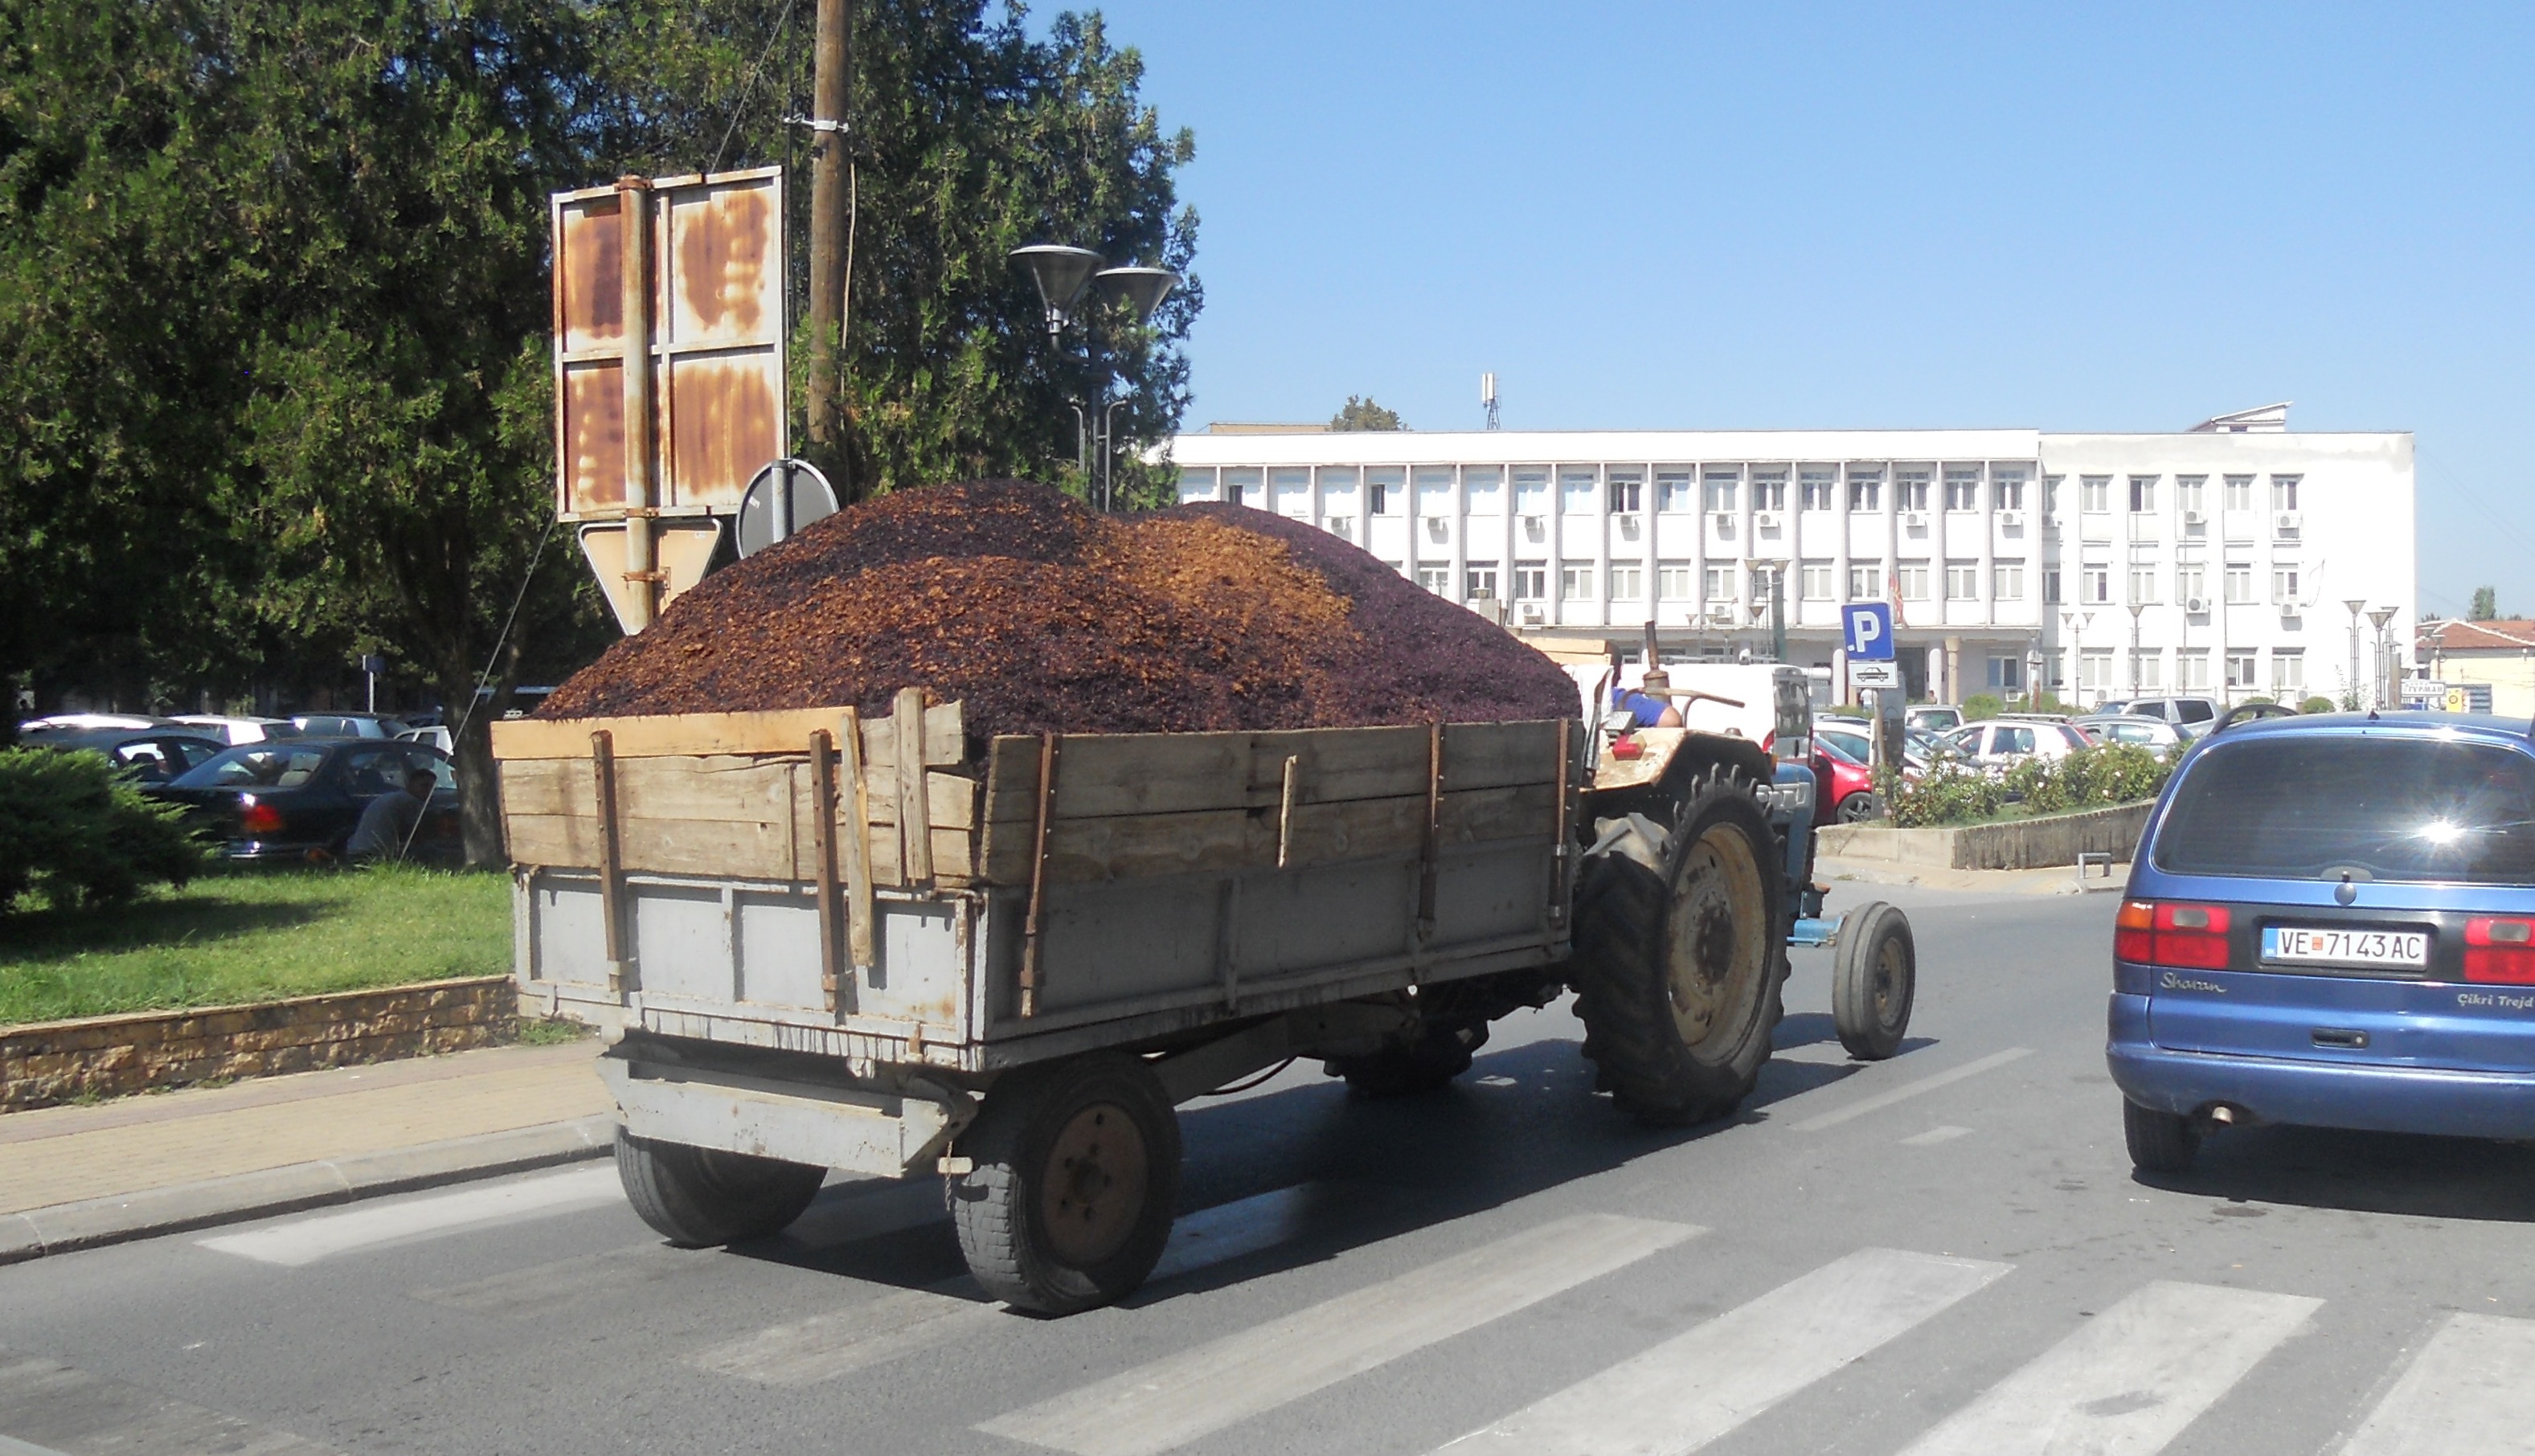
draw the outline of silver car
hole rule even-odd
[[[2131,714],[2099,714],[2078,718],[2073,725],[2102,742],[2128,744],[2163,751],[2188,740],[2180,729],[2164,718]]]
[[[1971,723],[1941,740],[1950,751],[1986,770],[2002,771],[2029,758],[2059,758],[2090,746],[2084,734],[2068,723],[2045,719],[1993,719]]]

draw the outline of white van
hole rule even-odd
[[[1689,690],[1713,697],[1674,699],[1689,729],[1739,736],[1772,749],[1781,729],[1799,737],[1810,734],[1811,686],[1806,668],[1775,663],[1671,662],[1661,665],[1674,691]],[[1611,668],[1575,663],[1566,669],[1578,686],[1580,705],[1587,723],[1597,723],[1608,710],[1612,689]],[[1631,690],[1643,684],[1643,667],[1632,665],[1619,669],[1618,687]]]

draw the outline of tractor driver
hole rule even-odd
[[[1682,727],[1685,719],[1667,698],[1656,695],[1669,688],[1668,677],[1658,668],[1650,669],[1644,687],[1656,690],[1653,694],[1642,689],[1625,689],[1618,686],[1622,662],[1615,656],[1613,660],[1613,687],[1610,699],[1612,708],[1632,713],[1637,727]]]

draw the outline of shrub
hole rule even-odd
[[[2006,785],[2000,780],[1959,761],[1940,761],[1916,781],[1903,779],[1892,785],[1886,797],[1893,824],[1908,827],[1962,821],[1994,816],[2006,801]]]
[[[2239,705],[2267,705],[2274,704],[2276,699],[2268,696],[2255,695],[2242,699]]]
[[[103,755],[33,748],[0,749],[0,914],[6,914],[31,894],[63,910],[127,900],[150,882],[183,883],[204,867],[208,852],[181,827],[179,807],[153,802]]]
[[[2307,698],[2299,705],[2299,710],[2304,713],[2326,713],[2334,710],[2335,705],[2329,698],[2319,695]]]
[[[2004,703],[1998,697],[1987,694],[1976,694],[1963,698],[1962,711],[1966,722],[1983,720],[1997,717],[2004,709]]]
[[[2161,755],[2136,745],[2111,744],[2074,751],[2061,759],[2027,758],[1995,778],[1957,761],[1943,761],[1918,781],[1895,784],[1886,793],[1895,825],[1914,826],[1963,822],[1993,817],[2010,800],[2037,814],[2100,808],[2154,798],[2180,759],[2180,748]]]

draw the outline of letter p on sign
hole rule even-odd
[[[1884,603],[1853,603],[1843,606],[1842,613],[1846,652],[1852,658],[1866,660],[1890,660],[1895,655],[1890,607]]]

